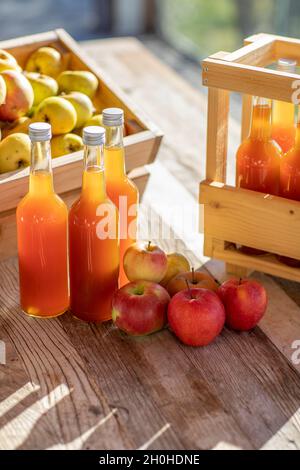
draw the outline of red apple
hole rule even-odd
[[[166,325],[167,319],[167,306],[170,300],[168,292],[161,285],[148,281],[139,281],[129,283],[117,291],[114,296],[112,304],[112,319],[116,326],[128,334],[135,336],[141,336],[150,334],[160,330]]]
[[[0,107],[0,121],[13,121],[18,119],[26,114],[32,106],[34,97],[32,86],[25,76],[21,72],[13,70],[6,70],[0,73],[5,82],[6,86],[6,98],[4,103]]]
[[[192,268],[192,271],[188,271],[186,272],[180,273],[171,279],[168,283],[166,287],[171,297],[172,297],[176,294],[181,291],[186,290],[187,286],[187,281],[191,288],[200,288],[207,289],[212,291],[217,292],[218,286],[214,279],[206,273],[195,271]]]
[[[262,318],[266,310],[268,301],[266,290],[259,282],[249,279],[239,280],[234,278],[223,283],[219,289],[218,293],[225,307],[226,313],[226,324],[231,328],[238,331],[248,331],[254,328]]]
[[[185,344],[189,346],[205,346],[212,342],[220,333],[224,327],[225,319],[225,309],[217,294],[209,290],[196,288],[197,289],[187,289],[176,294],[171,300],[168,307],[168,319],[170,327],[176,336]]]
[[[130,281],[137,281],[141,279],[157,283],[161,281],[166,274],[168,262],[166,254],[157,246],[148,242],[137,242],[129,247],[125,253],[123,260],[124,271]]]

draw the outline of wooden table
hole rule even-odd
[[[292,362],[293,342],[300,339],[300,285],[261,275],[257,275],[267,288],[270,298],[268,312],[258,328],[249,333],[238,334],[227,330],[209,347],[195,349],[186,347],[179,343],[168,330],[137,340],[121,334],[109,324],[97,325],[87,324],[74,320],[67,314],[57,319],[47,321],[28,318],[20,312],[18,304],[18,279],[16,258],[0,264],[0,338],[6,344],[6,364],[0,367],[0,449],[164,449],[263,448],[300,449],[300,366]],[[135,39],[116,39],[87,43],[83,46],[140,106],[166,134],[144,195],[142,220],[151,205],[160,229],[169,224],[173,238],[166,240],[156,237],[165,249],[186,252],[193,265],[209,271],[220,281],[225,278],[223,263],[205,260],[201,253],[201,234],[193,240],[182,240],[177,236],[178,224],[163,214],[160,202],[170,203],[195,204],[198,197],[198,184],[204,174],[205,121],[206,98],[160,62]],[[231,131],[232,147],[238,143],[238,126],[232,121]],[[142,222],[142,233],[147,224]]]

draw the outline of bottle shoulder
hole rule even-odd
[[[60,211],[67,214],[68,210],[66,205],[62,198],[55,193],[44,195],[46,196],[38,195],[32,195],[29,191],[20,201],[17,207],[17,211],[26,210],[30,210],[39,213],[43,214],[58,211]]]
[[[253,139],[248,138],[241,143],[237,151],[236,155],[238,159],[243,158],[252,158],[256,160],[258,159],[261,160],[268,159],[271,157],[280,159],[282,156],[282,151],[278,144],[273,140],[271,139],[267,141],[251,140]]]
[[[75,217],[81,216],[85,218],[87,217],[91,218],[92,217],[97,217],[97,209],[103,206],[109,206],[109,210],[114,211],[119,211],[113,202],[108,196],[104,199],[99,200],[95,200],[84,198],[80,196],[72,205],[69,212],[69,217],[77,216]]]

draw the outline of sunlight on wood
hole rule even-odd
[[[27,397],[32,393],[38,390],[40,387],[30,382],[29,382],[15,392],[0,402],[0,418],[3,416]]]
[[[110,419],[117,411],[115,407],[109,414],[100,420],[97,424],[93,426],[78,437],[73,440],[73,441],[66,443],[58,444],[47,448],[47,450],[67,450],[65,449],[74,450],[79,450],[84,448],[84,445],[91,435]]]
[[[145,443],[137,449],[140,450],[147,450],[152,443],[156,440],[172,426],[168,423],[167,423]]]
[[[218,450],[216,451],[225,450],[231,451],[234,450],[244,450],[232,444],[227,442],[220,441],[212,450]]]
[[[299,443],[300,417],[300,407],[283,426],[279,429],[277,433],[262,446],[261,450],[300,450]]]
[[[55,406],[67,396],[71,393],[71,391],[66,384],[60,384],[47,395],[37,401],[31,406],[26,409],[5,425],[0,430],[0,449],[7,449],[5,450],[15,449],[21,446],[23,442],[27,439],[33,429],[43,415]],[[26,427],[22,426],[22,423],[26,423]]]

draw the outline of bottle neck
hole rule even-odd
[[[90,199],[102,200],[106,198],[106,192],[104,170],[104,150],[103,145],[91,146],[84,146],[84,166],[82,188],[82,196],[86,196]]]
[[[252,121],[250,137],[253,140],[257,140],[266,142],[271,139],[272,126],[271,128],[271,111],[272,113],[271,101],[265,98],[255,97],[253,101],[252,117]]]
[[[45,141],[41,142],[33,142],[31,148],[31,156],[30,179],[30,192],[33,192],[40,196],[44,194],[52,193],[54,192],[53,183],[52,169],[51,162],[51,152],[50,141]]]
[[[291,103],[279,101],[275,100],[273,104],[273,125],[278,126],[284,129],[287,129],[294,126],[295,118],[295,112],[294,105]],[[297,61],[282,58],[278,60],[277,65],[277,70],[287,73],[296,73]]]
[[[125,160],[125,156],[123,140],[123,126],[117,126],[113,127],[106,127],[105,159],[105,167],[107,179],[110,180],[122,176],[126,176]]]

